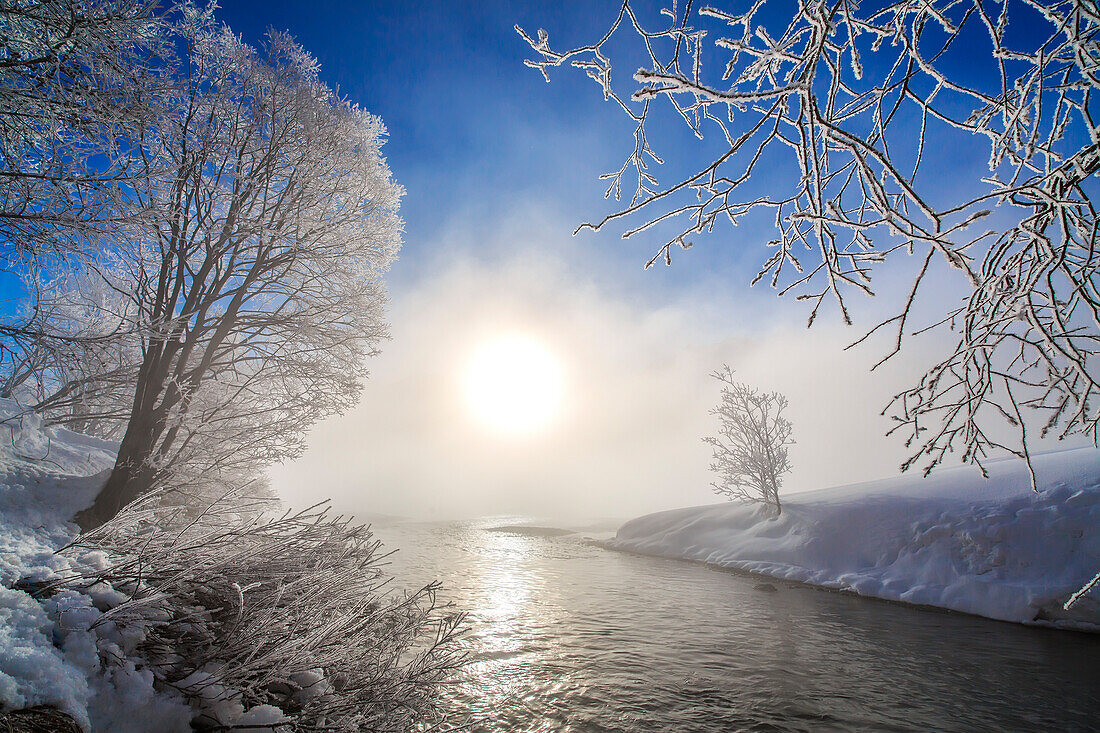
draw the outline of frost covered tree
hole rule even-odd
[[[731,367],[725,366],[711,375],[722,384],[720,402],[710,413],[719,419],[718,435],[703,438],[711,446],[713,461],[710,468],[719,478],[712,485],[716,493],[744,501],[761,502],[773,510],[777,517],[783,510],[779,494],[784,475],[791,469],[788,453],[792,431],[792,425],[782,414],[788,403],[786,397],[777,392],[763,392],[735,379]]]
[[[384,336],[382,275],[399,247],[401,224],[396,212],[401,193],[379,152],[386,133],[381,121],[342,99],[319,81],[316,61],[288,36],[272,33],[259,49],[251,48],[213,18],[213,9],[185,2],[159,8],[153,0],[48,0],[0,7],[0,253],[5,269],[23,279],[26,300],[0,318],[0,390],[57,423],[121,439],[118,463],[96,505],[80,517],[85,527],[96,525],[164,478],[214,473],[247,477],[261,465],[295,454],[308,425],[355,402],[364,363]]]
[[[162,79],[154,72],[164,48],[163,16],[158,14],[156,0],[42,0],[33,2],[5,2],[0,7],[0,251],[7,259],[39,257],[83,248],[82,234],[99,231],[120,220],[117,191],[145,164],[128,146],[134,134],[154,112]]]
[[[975,465],[1000,448],[1028,459],[1028,407],[1040,415],[1041,434],[1099,436],[1100,390],[1097,349],[1100,338],[1100,232],[1094,200],[1100,155],[1097,90],[1100,85],[1100,12],[1091,0],[904,0],[862,4],[853,0],[805,0],[796,4],[763,0],[714,6],[675,2],[660,14],[626,0],[606,33],[590,44],[558,52],[541,29],[534,37],[517,28],[537,55],[526,63],[547,77],[555,66],[581,69],[627,117],[634,131],[623,166],[607,174],[607,195],[629,202],[601,220],[581,227],[596,230],[623,221],[624,236],[660,235],[653,260],[671,263],[674,248],[688,248],[696,236],[750,222],[770,222],[773,232],[755,279],[809,303],[810,324],[828,300],[850,324],[850,297],[877,294],[873,277],[885,264],[910,278],[896,306],[865,334],[890,334],[887,360],[898,353],[915,330],[951,329],[955,346],[917,382],[897,395],[887,410],[913,452],[903,470],[919,462],[926,473],[954,452]],[[661,141],[688,152],[688,173],[671,180],[658,180]],[[940,302],[945,274],[953,271],[966,295],[956,302]],[[678,122],[698,141],[696,149],[670,132]],[[992,427],[1013,425],[1019,439],[1004,439]],[[612,58],[631,64],[623,77]],[[937,311],[929,317],[916,304],[920,301]],[[635,38],[635,56],[623,49]]]
[[[149,164],[124,190],[126,206],[143,214],[131,235],[103,245],[104,270],[129,302],[121,310],[137,349],[129,406],[115,469],[92,507],[77,518],[85,528],[99,524],[167,476],[248,475],[259,467],[300,451],[305,429],[321,417],[342,410],[357,400],[363,364],[384,336],[382,275],[399,248],[401,224],[396,213],[402,189],[393,182],[379,150],[386,132],[380,120],[338,97],[318,79],[317,62],[288,36],[271,32],[259,50],[245,44],[206,10],[183,4],[171,35],[179,57],[165,60],[174,89],[134,144]]]
[[[0,363],[5,398],[30,379],[39,382],[30,402],[57,386],[53,379],[89,354],[103,351],[106,337],[95,314],[88,317],[90,329],[60,317],[62,310],[76,311],[75,303],[47,301],[79,277],[80,260],[95,256],[104,241],[129,235],[129,227],[144,213],[126,206],[121,191],[150,164],[131,144],[155,112],[165,90],[163,77],[158,71],[165,48],[165,17],[154,0],[46,0],[0,4],[0,268],[23,279],[26,298],[20,310],[6,310],[0,321]]]

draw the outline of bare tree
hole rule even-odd
[[[248,476],[258,467],[300,451],[305,429],[321,417],[345,409],[357,399],[364,362],[385,334],[381,277],[399,247],[401,224],[395,213],[403,190],[393,182],[379,151],[386,131],[379,119],[342,100],[318,80],[316,61],[288,36],[271,33],[260,50],[249,47],[205,11],[184,4],[173,33],[181,55],[174,68],[178,88],[159,117],[142,132],[140,151],[152,164],[126,190],[128,206],[145,212],[145,228],[107,248],[111,275],[130,302],[126,312],[140,354],[133,377],[134,390],[115,468],[94,506],[77,517],[84,528],[95,526],[176,471]],[[64,406],[61,399],[42,407]]]
[[[712,485],[717,493],[744,501],[761,502],[773,509],[777,517],[782,511],[779,491],[785,474],[791,469],[788,453],[792,430],[791,423],[781,415],[788,404],[786,397],[777,392],[764,393],[734,378],[732,368],[725,366],[711,375],[722,384],[721,401],[711,412],[720,422],[718,435],[703,438],[713,451],[713,462],[709,468],[720,477]]]
[[[630,223],[623,236],[671,229],[651,261],[671,262],[673,247],[689,248],[694,236],[762,214],[774,220],[775,236],[756,278],[810,303],[809,324],[830,298],[848,323],[850,293],[873,295],[872,275],[881,264],[909,254],[915,276],[899,310],[868,331],[892,333],[887,360],[899,352],[910,333],[940,326],[956,331],[956,346],[914,386],[898,394],[887,410],[914,452],[902,470],[920,461],[926,474],[953,452],[978,466],[991,451],[1004,449],[1028,460],[1027,406],[1043,414],[1041,434],[1084,434],[1096,442],[1100,411],[1100,377],[1096,365],[1100,323],[1098,223],[1093,198],[1100,154],[1095,92],[1100,83],[1100,10],[1088,0],[905,0],[867,5],[848,0],[798,2],[794,15],[757,0],[736,11],[676,2],[652,25],[626,0],[608,31],[593,44],[558,53],[542,30],[534,38],[517,28],[538,56],[526,63],[548,78],[551,68],[567,64],[583,70],[634,123],[634,143],[621,168],[606,175],[616,200],[627,187],[629,204],[585,228],[596,230],[621,219]],[[652,142],[669,128],[651,120],[660,98],[703,144],[689,174],[672,183],[660,183],[650,166],[663,163]],[[937,261],[959,273],[969,295],[926,323],[915,324],[915,302],[940,278]],[[962,149],[977,142],[988,150],[987,164],[945,186],[931,149]],[[624,90],[613,76],[610,39],[622,28],[640,38],[641,64]],[[1017,427],[1018,441],[999,439],[989,428],[1006,422]]]

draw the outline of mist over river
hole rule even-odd
[[[448,690],[454,722],[476,731],[798,731],[845,730],[904,731],[1095,730],[1100,722],[1100,635],[1031,628],[964,615],[932,611],[774,582],[775,592],[758,589],[761,580],[686,562],[617,553],[594,545],[584,534],[519,534],[490,528],[522,523],[522,517],[498,517],[464,522],[375,524],[376,535],[392,550],[392,570],[403,585],[442,580],[442,598],[470,612],[465,642],[471,659],[457,684]]]

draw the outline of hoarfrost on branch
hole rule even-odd
[[[842,319],[851,324],[851,293],[872,296],[875,268],[911,254],[914,277],[899,308],[864,334],[890,333],[889,360],[913,333],[941,326],[955,331],[955,346],[915,384],[899,393],[886,409],[913,453],[902,469],[918,464],[928,473],[952,452],[977,465],[999,448],[1029,460],[1026,407],[1043,412],[1038,431],[1060,437],[1082,433],[1096,442],[1100,411],[1100,378],[1095,363],[1100,324],[1098,225],[1093,201],[1100,155],[1095,93],[1100,83],[1100,14],[1092,3],[1072,0],[906,0],[876,4],[840,0],[801,2],[793,16],[762,0],[736,11],[674,3],[653,24],[628,0],[598,42],[566,51],[554,51],[544,30],[533,37],[517,27],[536,55],[526,63],[550,79],[550,70],[563,65],[581,69],[634,124],[633,146],[620,168],[607,174],[607,196],[629,202],[604,218],[578,228],[597,230],[622,220],[625,238],[651,231],[670,231],[648,264],[671,261],[674,248],[690,248],[694,237],[763,210],[772,215],[775,236],[755,278],[808,303],[810,325],[827,299],[837,304]],[[658,181],[654,167],[663,163],[655,142],[666,131],[652,114],[662,100],[695,136],[709,143],[692,172],[672,183]],[[967,185],[947,187],[931,166],[929,148],[979,140],[988,148],[987,164]],[[928,322],[915,324],[915,302],[937,278],[938,260],[962,275],[969,295]],[[613,73],[611,38],[634,32],[644,63],[624,86]],[[989,426],[1008,422],[1019,439],[996,437]]]

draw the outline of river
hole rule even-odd
[[[470,661],[447,695],[453,719],[473,731],[1051,731],[1100,730],[1100,635],[1040,629],[865,599],[774,581],[775,592],[758,588],[762,580],[691,563],[619,553],[596,546],[582,535],[538,536],[489,530],[515,517],[448,523],[387,523],[375,526],[376,535],[392,550],[391,569],[403,585],[442,580],[442,598],[469,612],[469,629],[464,639]]]

